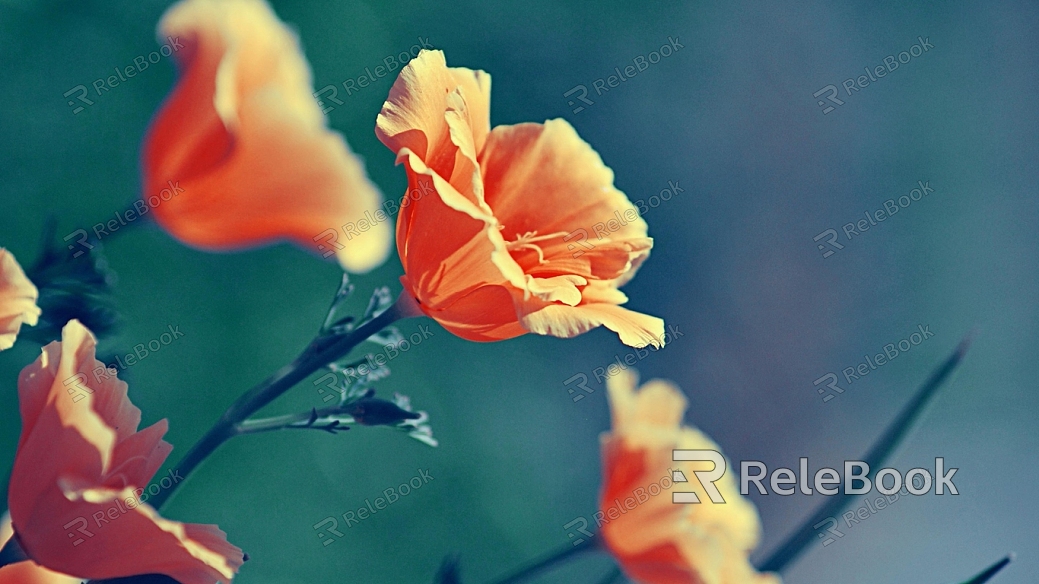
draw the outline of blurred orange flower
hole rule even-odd
[[[9,508],[15,532],[23,552],[40,566],[82,578],[100,579],[152,573],[165,574],[185,584],[229,583],[244,559],[241,550],[227,542],[225,534],[214,525],[184,524],[164,519],[151,507],[140,502],[133,488],[146,486],[173,448],[161,438],[167,430],[166,419],[138,432],[141,413],[127,398],[127,385],[95,359],[95,338],[75,319],[62,328],[62,341],[45,345],[41,356],[21,372],[18,383],[22,428],[9,485]]]
[[[747,559],[760,537],[759,519],[754,505],[740,495],[734,473],[728,471],[714,484],[726,503],[714,503],[692,473],[714,470],[714,463],[709,461],[672,461],[673,449],[720,450],[717,444],[698,430],[681,425],[687,402],[679,389],[667,381],[651,380],[636,391],[637,375],[628,369],[606,380],[614,428],[602,437],[604,483],[600,505],[604,523],[601,532],[608,548],[630,578],[642,584],[779,584],[778,575],[757,573]],[[672,502],[672,491],[697,493],[700,504],[676,504]],[[689,481],[675,485],[672,481],[672,469],[681,471]]]
[[[80,584],[82,579],[69,576],[48,570],[29,560],[8,565],[0,569],[0,584]],[[9,514],[4,514],[0,519],[0,550],[13,537],[13,531]]]
[[[422,51],[399,75],[378,118],[376,135],[406,166],[410,192],[402,201],[397,223],[397,247],[406,275],[401,279],[407,291],[419,301],[424,312],[458,336],[475,341],[505,340],[528,332],[570,338],[601,325],[618,333],[623,343],[638,347],[663,344],[663,320],[619,307],[628,299],[617,288],[631,279],[652,248],[646,224],[639,216],[630,217],[605,238],[584,242],[593,226],[633,207],[627,197],[613,186],[613,173],[563,119],[491,128],[489,116],[490,78],[484,71],[447,67],[442,51]]]
[[[160,21],[159,35],[175,47],[182,75],[153,121],[143,146],[142,160],[144,193],[138,205],[147,205],[157,222],[175,237],[188,244],[208,249],[234,249],[286,238],[307,249],[334,253],[345,270],[364,272],[382,264],[389,252],[391,233],[386,221],[370,221],[382,215],[379,191],[367,178],[362,164],[340,135],[329,130],[312,92],[310,71],[295,36],[262,0],[186,0],[171,7]],[[359,221],[369,229],[355,230]],[[340,227],[346,238],[338,237]]]
[[[8,349],[13,345],[23,323],[33,327],[38,321],[41,311],[36,305],[38,290],[27,277],[13,255],[6,249],[0,247],[0,350]]]

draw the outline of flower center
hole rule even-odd
[[[565,236],[567,232],[559,232],[538,236],[536,231],[531,231],[517,236],[516,241],[506,242],[506,248],[511,252],[526,249],[535,251],[538,256],[538,266],[547,263],[544,257],[544,253],[540,246],[534,243],[558,237]]]

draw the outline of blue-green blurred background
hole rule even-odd
[[[372,178],[390,197],[403,193],[406,177],[372,131],[392,75],[346,97],[341,84],[425,38],[454,65],[485,69],[493,75],[492,122],[497,125],[564,117],[597,149],[631,199],[645,199],[676,181],[685,191],[645,215],[657,247],[627,291],[631,308],[662,316],[685,335],[638,364],[643,376],[673,378],[690,398],[687,420],[715,437],[730,459],[796,467],[798,456],[809,456],[813,469],[859,458],[927,374],[972,328],[977,331],[969,357],[890,463],[904,471],[942,456],[955,468],[960,495],[906,499],[849,529],[828,548],[817,541],[785,575],[788,583],[960,582],[1012,549],[1019,557],[996,581],[1032,582],[1039,568],[1037,395],[1037,288],[1039,12],[1035,3],[971,2],[626,3],[494,2],[273,2],[278,15],[297,29],[314,72],[315,90],[334,83],[343,102],[327,115],[365,160]],[[217,523],[251,556],[238,583],[429,582],[443,555],[460,552],[466,582],[480,583],[568,542],[566,523],[595,511],[599,479],[598,434],[609,427],[605,394],[591,372],[629,350],[602,329],[572,340],[529,336],[495,344],[466,343],[433,324],[434,337],[390,363],[394,375],[376,386],[382,396],[401,391],[429,413],[440,448],[432,449],[386,428],[360,428],[335,436],[312,431],[240,437],[217,452],[163,513],[178,520]],[[0,243],[28,266],[34,258],[45,219],[56,216],[59,236],[108,219],[138,194],[138,148],[150,117],[176,79],[167,58],[74,113],[63,94],[157,49],[154,30],[167,2],[4,0],[0,5]],[[121,233],[105,244],[125,325],[107,347],[125,350],[178,325],[185,336],[123,373],[146,424],[169,417],[173,463],[240,393],[294,357],[318,328],[340,276],[338,268],[286,244],[229,255],[197,252],[149,225]],[[40,348],[26,340],[0,355],[0,476],[10,468],[19,429],[15,376]],[[325,548],[312,526],[413,477],[421,466],[434,481],[349,530]],[[914,330],[927,324],[936,335],[823,403],[812,381],[857,363]],[[877,226],[825,259],[813,238],[909,192],[922,179],[935,191]],[[812,95],[917,44],[921,35],[934,47],[851,96],[827,115]],[[760,559],[824,498],[754,496],[765,526]],[[592,83],[668,42],[673,36],[685,47],[600,96]],[[592,555],[547,576],[543,582],[594,582],[610,569],[610,559]],[[396,259],[355,281],[357,311],[377,285],[399,286],[400,264]],[[309,380],[265,411],[285,414],[323,405]],[[562,382],[583,371],[595,392],[575,404]],[[575,114],[563,94],[582,83],[594,104]]]

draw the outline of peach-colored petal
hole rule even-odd
[[[410,186],[397,219],[397,247],[406,275],[401,281],[427,314],[460,337],[481,341],[500,340],[528,332],[569,338],[602,325],[618,333],[623,343],[638,347],[663,345],[663,320],[619,307],[627,298],[616,289],[631,279],[654,245],[643,222],[627,197],[613,186],[613,173],[565,120],[489,128],[490,77],[482,72],[448,67],[442,51],[424,51],[401,71],[378,118],[376,134],[405,166]],[[505,298],[512,297],[511,314]]]
[[[527,332],[516,320],[510,291],[503,286],[487,285],[456,298],[436,309],[422,307],[425,313],[436,320],[449,331],[464,339],[480,342],[491,342],[517,337]],[[401,279],[407,287],[408,281]]]
[[[43,568],[31,560],[27,560],[0,568],[0,584],[81,584],[82,579],[69,576]],[[9,513],[4,513],[0,518],[0,550],[4,547],[14,534]]]
[[[343,226],[376,216],[382,196],[367,177],[362,164],[339,134],[327,130],[321,110],[312,95],[311,74],[295,36],[262,0],[186,0],[171,7],[159,25],[161,39],[174,38],[185,46],[174,53],[181,68],[181,78],[153,122],[143,148],[144,200],[162,195],[150,212],[165,229],[185,243],[208,249],[233,249],[286,239],[315,252],[328,241],[318,235],[329,229],[336,230],[337,257],[344,268],[360,273],[380,264],[389,252],[390,228],[386,220],[375,222],[368,230],[348,234]],[[172,185],[178,186],[175,197],[169,194]]]
[[[678,470],[688,477],[696,477],[695,472],[713,470],[714,464],[708,461],[672,461],[672,450],[679,449],[720,451],[719,446],[698,430],[680,425],[687,403],[677,386],[664,381],[652,380],[636,390],[637,376],[632,370],[624,370],[606,381],[613,420],[613,430],[602,437],[603,472],[604,476],[601,503],[604,512],[638,491],[652,493],[659,486],[658,494],[643,498],[636,506],[603,525],[602,532],[608,547],[630,578],[645,584],[696,582],[707,584],[771,584],[780,582],[776,575],[757,573],[747,559],[760,537],[760,524],[754,506],[739,493],[734,471],[728,471],[715,483],[725,502],[714,503],[700,482],[671,483],[672,470]],[[678,491],[695,492],[700,500],[700,504],[673,504],[671,494]]]
[[[580,138],[570,124],[563,120],[550,120],[543,124],[523,124],[497,127],[491,133],[481,157],[487,203],[503,226],[502,235],[508,241],[518,240],[529,232],[545,238],[539,245],[546,262],[528,255],[524,268],[528,273],[536,274],[568,268],[580,274],[587,274],[603,280],[615,280],[618,286],[628,282],[652,249],[652,239],[647,238],[647,224],[632,211],[634,207],[624,194],[613,186],[613,173],[590,146]],[[530,264],[531,259],[539,260],[537,264]]]
[[[161,518],[151,507],[137,500],[133,489],[145,487],[172,449],[162,438],[167,426],[165,419],[139,432],[141,413],[127,398],[127,385],[108,370],[95,357],[96,339],[77,321],[70,321],[62,330],[62,341],[48,344],[37,361],[26,367],[18,378],[22,429],[9,486],[10,510],[15,531],[26,554],[41,566],[83,578],[100,579],[159,572],[190,584],[228,583],[242,562],[242,552],[230,544],[214,526],[190,526]]]
[[[462,195],[470,198],[475,204],[479,199],[468,186],[474,180],[470,173],[477,171],[476,156],[482,148],[490,127],[489,112],[490,77],[484,72],[458,68],[448,69],[442,52],[424,50],[401,71],[377,120],[376,133],[380,140],[393,151],[398,153],[405,149],[415,153],[431,169],[456,187]]]
[[[0,247],[0,350],[8,349],[13,345],[22,324],[35,326],[42,311],[36,305],[38,290],[27,277],[13,255],[6,249]]]
[[[416,155],[404,149],[399,156],[408,171],[410,192],[417,192],[420,196],[409,200],[398,218],[398,237],[403,239],[401,259],[410,281],[417,286],[416,297],[425,305],[435,308],[443,301],[471,291],[480,286],[505,281],[501,272],[488,261],[495,248],[487,233],[496,230],[494,218],[456,190]]]
[[[508,241],[520,234],[535,231],[541,234],[559,232],[570,233],[583,227],[593,239],[595,223],[614,219],[614,211],[622,212],[633,207],[628,198],[613,186],[614,174],[591,147],[579,137],[573,127],[565,120],[556,119],[540,124],[527,123],[494,128],[480,157],[488,203],[504,227],[503,235]],[[611,240],[622,240],[632,237],[645,238],[648,227],[643,219],[637,217],[611,234]]]
[[[527,330],[540,334],[569,338],[576,336],[599,326],[603,326],[617,333],[624,344],[638,348],[642,348],[651,345],[659,349],[664,343],[664,321],[659,318],[632,311],[614,304],[600,303],[591,303],[572,306],[556,303],[543,305],[524,314],[519,320]]]

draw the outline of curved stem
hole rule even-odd
[[[873,481],[882,465],[907,434],[925,406],[962,361],[969,347],[971,336],[967,335],[954,351],[928,378],[862,459],[870,469],[866,476],[867,481]],[[858,495],[843,492],[827,498],[827,502],[801,524],[757,569],[763,572],[781,572],[802,553],[807,546],[819,535],[816,531],[826,520],[837,517]]]
[[[572,558],[579,554],[596,549],[597,546],[589,544],[584,544],[576,546],[568,544],[563,548],[533,561],[529,564],[500,579],[493,581],[492,584],[514,584],[525,580],[538,574],[547,569]]]
[[[299,424],[306,422],[313,417],[322,417],[322,411],[318,410],[315,416],[308,412],[278,416],[256,420],[245,420],[235,425],[235,432],[239,435],[293,428],[313,428],[313,426],[300,426]]]
[[[343,408],[339,406],[333,406],[326,408],[314,409],[310,412],[305,412],[294,414],[290,414],[260,419],[247,419],[235,425],[235,433],[239,435],[286,429],[312,429],[329,431],[324,427],[314,426],[313,421],[329,416],[343,413]],[[337,430],[349,430],[349,426],[339,426]]]
[[[1015,554],[1011,553],[1000,560],[963,584],[982,584],[988,581],[1011,562],[1015,559]]]
[[[174,470],[185,478],[206,458],[230,438],[238,434],[236,426],[317,370],[342,357],[359,344],[397,320],[417,315],[417,309],[413,306],[414,300],[405,292],[400,295],[394,305],[368,322],[340,338],[327,344],[317,351],[312,352],[313,344],[304,350],[302,354],[238,398],[209,430],[191,448]],[[181,481],[155,495],[149,502],[157,511],[185,481]]]

